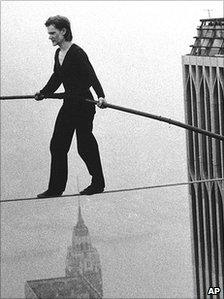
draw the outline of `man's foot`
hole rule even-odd
[[[99,193],[102,193],[104,190],[104,186],[99,186],[92,184],[80,192],[81,195],[91,195]]]
[[[55,197],[59,197],[61,196],[63,192],[56,192],[48,190],[44,192],[37,195],[38,198],[42,198]]]

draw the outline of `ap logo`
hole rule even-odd
[[[210,287],[207,294],[210,295],[216,295],[220,293],[221,291],[222,290],[218,287]]]

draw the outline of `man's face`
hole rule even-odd
[[[59,45],[60,46],[65,40],[64,35],[66,32],[66,30],[64,29],[60,30],[54,27],[56,26],[53,25],[51,25],[47,27],[48,32],[49,36],[49,38],[52,42],[53,46]]]

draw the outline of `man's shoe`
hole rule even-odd
[[[44,198],[55,197],[59,197],[61,196],[63,192],[55,192],[47,190],[47,191],[44,192],[37,195],[37,198]]]
[[[86,188],[79,193],[82,195],[91,195],[99,193],[102,193],[104,191],[104,187],[103,186],[99,186],[91,184],[91,185]]]

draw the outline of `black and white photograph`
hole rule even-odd
[[[1,5],[1,88],[0,96],[1,112],[1,240],[1,299],[88,298],[162,298],[166,299],[224,298],[224,1],[149,1],[18,1],[2,0]]]

